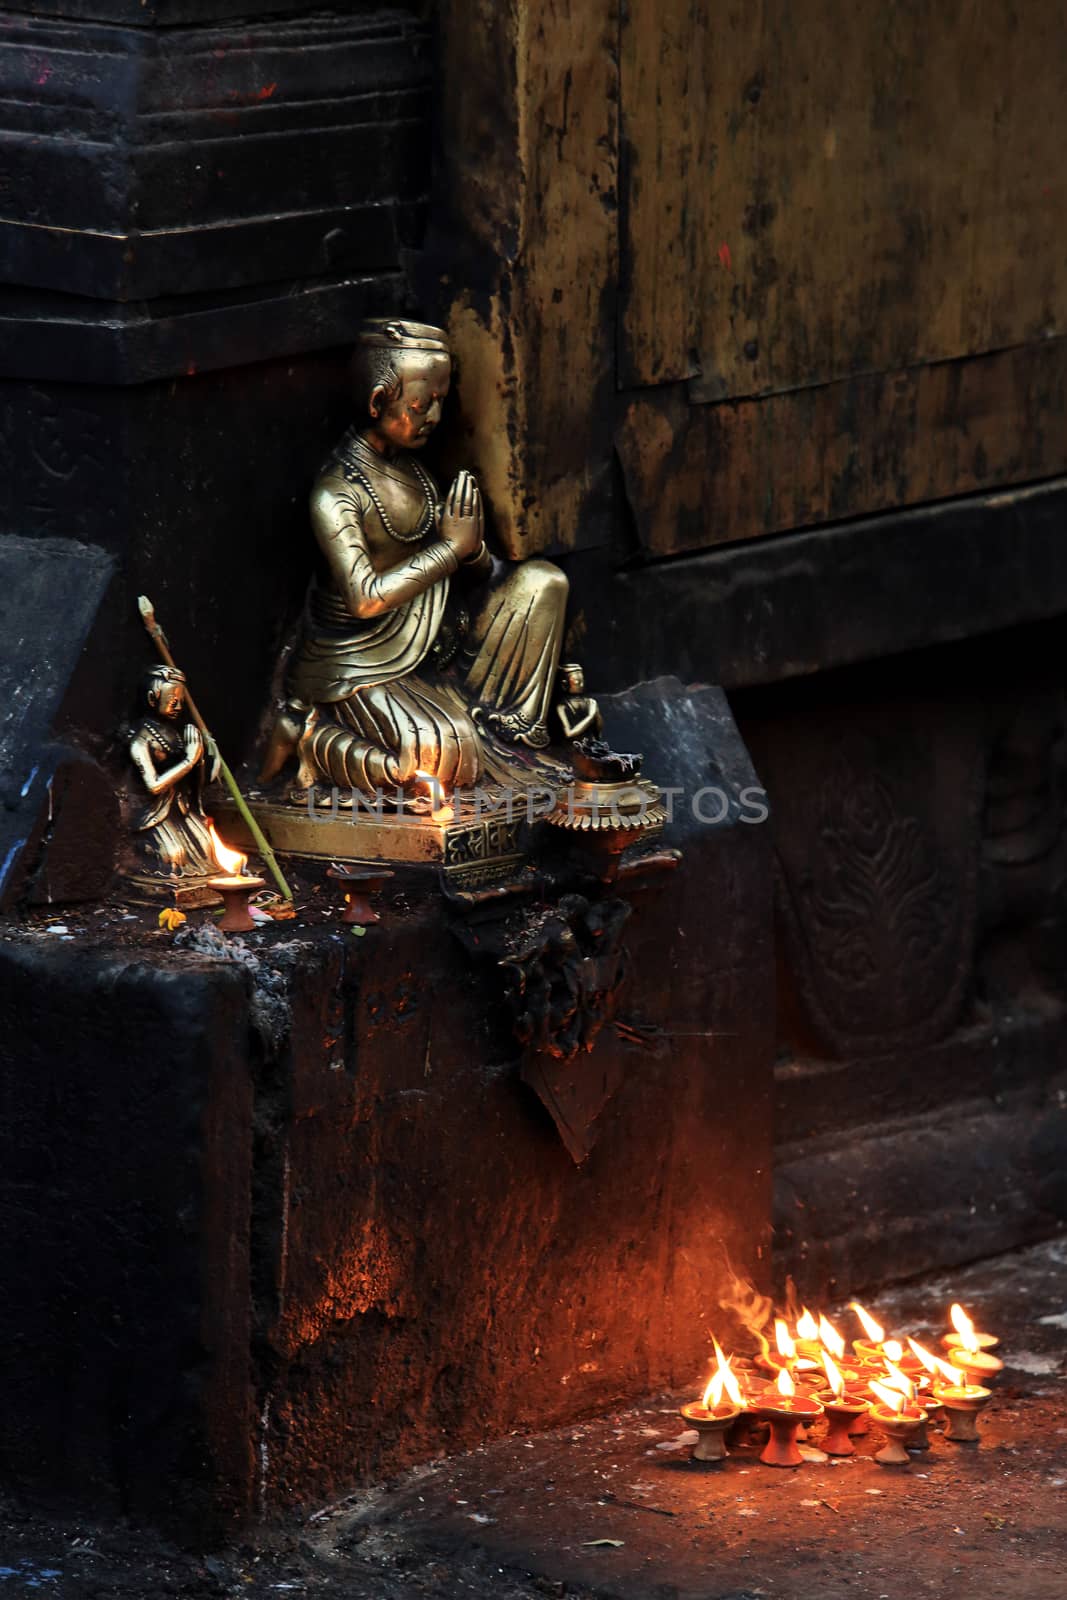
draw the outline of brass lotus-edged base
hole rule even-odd
[[[622,783],[572,784],[554,793],[536,786],[523,793],[490,784],[471,794],[456,792],[436,811],[425,797],[374,807],[346,794],[313,794],[298,803],[249,796],[251,811],[277,853],[314,861],[431,866],[442,869],[457,888],[474,888],[513,879],[527,861],[519,842],[524,825],[544,822],[595,844],[598,850],[618,855],[631,844],[652,841],[662,832],[666,815],[660,790],[644,779]],[[255,845],[236,808],[222,799],[214,806],[221,828],[243,848]]]
[[[637,777],[627,781],[591,783],[577,780],[561,792],[555,805],[545,819],[552,825],[573,832],[632,835],[642,834],[649,839],[662,832],[666,817],[662,794],[656,785],[645,779]]]

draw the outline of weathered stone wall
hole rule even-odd
[[[11,1358],[3,1364],[4,1477],[25,1487],[90,1495],[204,1538],[222,1523],[341,1493],[357,1482],[510,1429],[560,1422],[703,1372],[715,1329],[726,1337],[734,1275],[769,1284],[773,1037],[770,848],[767,827],[742,821],[736,797],[756,780],[721,693],[658,682],[604,706],[619,742],[646,749],[648,769],[693,792],[717,784],[734,799],[721,826],[702,825],[682,802],[666,841],[686,852],[676,872],[618,884],[633,908],[626,934],[630,975],[593,1049],[558,1067],[598,1105],[586,1161],[572,1159],[543,1104],[525,1082],[499,971],[471,960],[433,876],[399,881],[366,937],[284,924],[248,939],[253,966],[153,944],[93,951],[91,914],[80,940],[2,939],[0,1212],[6,1237],[20,1240],[5,1277]]]

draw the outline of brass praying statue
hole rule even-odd
[[[199,886],[219,871],[203,806],[205,773],[203,736],[193,722],[182,720],[185,707],[185,675],[178,668],[162,665],[151,668],[144,679],[148,712],[129,733],[129,754],[148,798],[132,822],[138,857],[135,881],[156,893]]]
[[[545,772],[562,642],[568,585],[562,571],[540,558],[510,565],[494,559],[487,546],[482,495],[471,473],[461,471],[444,497],[419,458],[440,420],[452,377],[452,357],[444,330],[414,322],[377,319],[362,326],[351,365],[357,418],[337,445],[313,488],[310,509],[319,558],[300,638],[289,666],[285,693],[264,758],[261,781],[267,782],[295,757],[297,800],[318,784],[368,793],[397,790],[410,793],[428,776],[449,793],[487,781],[536,783]]]

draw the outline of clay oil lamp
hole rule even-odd
[[[742,1417],[744,1405],[742,1391],[732,1370],[716,1341],[715,1348],[717,1363],[716,1369],[699,1403],[688,1403],[680,1408],[680,1416],[700,1435],[692,1453],[692,1460],[708,1463],[725,1461],[729,1453],[725,1441],[726,1432]]]
[[[742,1394],[742,1411],[727,1431],[725,1441],[728,1452],[732,1453],[736,1448],[751,1447],[761,1447],[768,1437],[768,1424],[758,1416],[759,1397],[768,1385],[764,1380],[751,1371],[742,1370],[735,1374]],[[754,1358],[745,1363],[742,1357],[745,1367],[755,1367]],[[731,1363],[738,1358],[730,1357]]]
[[[959,1370],[969,1384],[987,1384],[997,1378],[1004,1368],[1004,1362],[988,1352],[979,1351],[971,1352],[958,1348],[951,1352],[951,1364]]]
[[[871,1380],[869,1388],[876,1398],[869,1411],[870,1418],[886,1435],[886,1443],[875,1455],[874,1459],[881,1465],[911,1465],[906,1446],[912,1443],[921,1426],[927,1419],[927,1414],[914,1398],[877,1380]]]
[[[923,1451],[932,1448],[928,1430],[940,1421],[943,1409],[941,1402],[934,1397],[932,1393],[927,1394],[920,1391],[917,1397],[923,1409],[925,1417],[908,1445],[908,1449],[915,1451]]]
[[[845,1457],[856,1453],[849,1432],[860,1417],[866,1417],[869,1407],[867,1399],[858,1392],[848,1392],[842,1372],[827,1351],[823,1351],[822,1362],[829,1389],[821,1397],[829,1427],[819,1447],[829,1456]]]
[[[918,1449],[929,1448],[928,1428],[943,1421],[943,1406],[933,1393],[933,1382],[938,1372],[939,1358],[909,1336],[908,1343],[912,1353],[924,1369],[925,1375],[923,1379],[917,1381],[920,1391],[921,1402],[928,1415],[928,1421],[919,1432],[912,1447]]]
[[[928,1425],[940,1417],[941,1406],[930,1394],[931,1380],[917,1354],[914,1359],[920,1370],[916,1375],[910,1370],[906,1372],[887,1357],[884,1364],[884,1370],[881,1380],[885,1386],[904,1395],[907,1400],[916,1402],[923,1412],[923,1419],[907,1444],[909,1450],[917,1451],[930,1448]]]
[[[941,1342],[944,1347],[950,1351],[960,1347],[973,1351],[991,1351],[1001,1343],[997,1335],[976,1330],[971,1319],[958,1303],[954,1303],[950,1309],[950,1317],[955,1331],[944,1335]]]
[[[804,1459],[797,1443],[797,1435],[802,1424],[811,1423],[823,1414],[823,1404],[812,1395],[797,1394],[795,1383],[789,1371],[784,1366],[778,1373],[774,1390],[768,1387],[760,1401],[757,1414],[769,1423],[770,1431],[768,1440],[758,1459],[763,1463],[773,1467],[792,1468],[802,1466]]]
[[[1004,1367],[1003,1361],[979,1346],[978,1335],[969,1318],[959,1305],[952,1305],[951,1314],[960,1342],[949,1350],[950,1362],[963,1372],[968,1383],[982,1385],[997,1377]]]
[[[943,1438],[955,1442],[978,1443],[977,1419],[979,1414],[989,1402],[993,1394],[988,1388],[968,1381],[958,1368],[934,1356],[940,1379],[935,1384],[933,1392],[935,1399],[940,1402],[946,1422]]]
[[[380,914],[374,910],[370,902],[370,896],[379,891],[385,882],[394,877],[393,871],[382,868],[351,866],[341,863],[334,863],[326,869],[326,876],[341,885],[343,889],[345,908],[340,920],[343,924],[359,926],[370,926],[380,922]]]
[[[224,934],[254,931],[256,924],[250,913],[248,903],[251,895],[265,887],[265,879],[244,873],[247,856],[225,846],[219,838],[213,824],[209,824],[209,831],[216,860],[223,870],[221,875],[210,877],[208,886],[222,896],[225,909],[217,925]]]
[[[863,1393],[872,1371],[862,1363],[845,1360],[845,1339],[826,1316],[820,1315],[819,1324],[819,1334],[821,1346],[835,1361],[843,1379],[847,1391]],[[848,1431],[852,1437],[865,1435],[869,1430],[867,1418],[868,1405],[865,1396],[863,1411],[855,1417]]]

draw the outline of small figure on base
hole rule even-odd
[[[585,693],[584,667],[577,663],[566,663],[559,668],[560,686],[563,698],[555,704],[555,715],[565,740],[572,743],[587,736],[598,737],[602,730],[603,720],[595,699]]]
[[[139,721],[129,735],[129,754],[149,800],[132,820],[138,859],[130,880],[154,896],[175,897],[181,904],[210,903],[218,898],[206,885],[219,870],[203,805],[203,787],[205,779],[203,737],[195,724],[182,718],[185,707],[185,675],[178,669],[160,664],[147,672],[144,691],[150,713]]]

